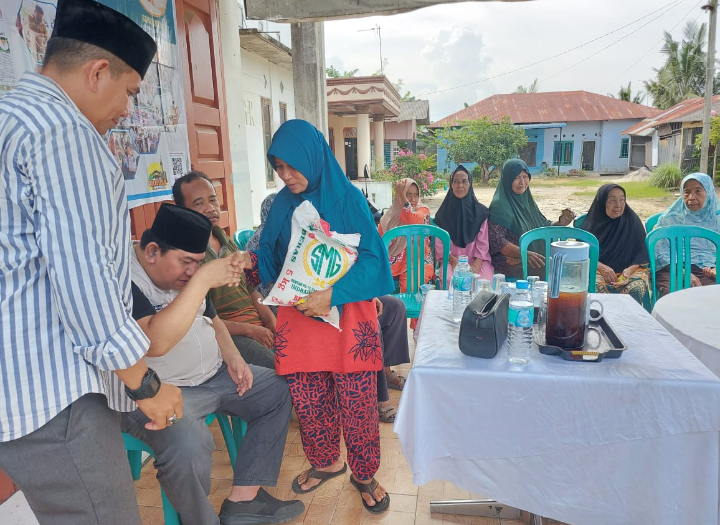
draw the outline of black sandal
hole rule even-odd
[[[336,472],[332,472],[320,471],[312,468],[307,471],[307,475],[305,483],[312,478],[321,480],[318,484],[306,490],[302,489],[299,479],[304,473],[299,474],[293,481],[292,486],[293,491],[297,494],[305,494],[313,491],[320,487],[327,481],[333,478],[344,474],[347,470],[347,464],[345,463],[342,469]]]
[[[350,480],[353,485],[361,494],[366,493],[370,494],[373,499],[375,500],[374,493],[380,484],[373,478],[369,484],[365,484],[358,481],[351,476]],[[374,506],[370,506],[361,495],[362,502],[364,506],[369,512],[377,514],[384,512],[389,507],[390,499],[389,494],[386,493],[381,501],[376,501]]]

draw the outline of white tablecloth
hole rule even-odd
[[[674,336],[718,377],[720,377],[720,285],[690,288],[669,294],[659,299],[653,310],[653,316]]]
[[[404,454],[413,470],[415,483],[421,485],[433,479],[448,480],[465,489],[538,514],[576,525],[642,525],[717,524],[720,462],[720,381],[630,297],[622,295],[596,295],[604,304],[607,319],[629,347],[621,359],[608,359],[600,363],[566,362],[557,357],[540,355],[535,346],[531,362],[524,367],[510,364],[504,347],[492,361],[464,356],[457,347],[458,327],[451,322],[451,305],[446,292],[436,291],[426,297],[413,367],[403,392],[395,426]]]

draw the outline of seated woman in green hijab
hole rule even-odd
[[[536,228],[552,225],[568,226],[575,216],[570,209],[563,210],[557,222],[551,223],[540,211],[530,192],[529,185],[531,177],[527,164],[519,159],[511,159],[504,164],[500,180],[489,208],[490,213],[488,221],[491,259],[495,272],[504,274],[508,277],[517,278],[524,278],[518,239],[526,232]],[[528,250],[527,255],[530,275],[544,275],[545,257],[535,251]]]

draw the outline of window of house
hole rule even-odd
[[[528,142],[519,153],[519,158],[523,160],[527,165],[529,167],[536,167],[537,151],[537,142]]]
[[[265,98],[261,98],[261,108],[262,124],[264,141],[265,153],[268,151],[271,144],[272,137],[271,116],[271,111],[270,100]],[[269,162],[265,159],[266,167],[266,186],[271,187],[275,186],[275,182],[274,178],[273,169]]]
[[[623,138],[622,140],[621,138],[621,143],[620,158],[628,158],[629,154],[629,138]]]
[[[553,161],[553,165],[558,166],[563,166],[572,165],[573,159],[573,155],[574,141],[555,141],[554,144]]]
[[[390,167],[391,163],[391,144],[387,142],[385,143],[384,144],[384,161],[385,167]]]
[[[287,120],[287,106],[284,102],[279,104],[280,116],[280,122],[281,124],[286,122]]]

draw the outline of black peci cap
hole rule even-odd
[[[160,208],[150,230],[157,238],[176,249],[198,254],[206,252],[212,227],[211,221],[201,214],[189,209],[170,204],[164,203]]]
[[[54,27],[51,37],[62,37],[94,45],[108,51],[122,60],[143,78],[157,51],[157,46],[153,38],[144,30],[128,17],[111,8],[91,0],[58,0]]]

